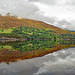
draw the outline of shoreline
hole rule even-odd
[[[47,49],[45,50],[38,50],[30,51],[22,53],[18,51],[14,51],[6,49],[4,49],[0,50],[0,63],[5,62],[8,64],[10,63],[8,62],[17,62],[17,60],[22,60],[29,59],[37,57],[41,57],[47,54],[55,52],[60,50],[63,49],[71,47],[75,47],[75,45],[69,45],[71,46],[65,45],[61,46],[63,45],[56,45],[56,47]]]
[[[32,40],[53,40],[51,39],[28,39],[22,38],[18,39],[14,38],[2,37],[1,39],[0,37],[0,41],[4,43],[5,42],[9,42],[13,41],[11,42],[18,41],[24,41],[29,40],[27,41]],[[75,41],[75,39],[62,39],[65,41]],[[62,41],[60,38],[58,41]]]

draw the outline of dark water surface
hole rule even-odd
[[[13,63],[15,62],[10,62],[10,64],[9,65],[5,63],[1,63],[0,66],[0,75],[75,75],[75,48],[69,48],[67,49],[63,49],[59,51],[45,55],[46,56],[31,59],[23,60],[18,60],[18,62],[17,62]]]

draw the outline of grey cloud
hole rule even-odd
[[[57,3],[57,0],[27,0],[33,2],[38,2],[46,4],[50,4],[53,5]]]
[[[70,1],[66,1],[67,6],[68,5],[72,5],[71,6],[75,5],[75,0],[68,0]]]
[[[27,1],[23,0],[11,0],[13,1],[9,0],[4,0],[6,1],[2,0],[0,2],[0,13],[3,14],[10,13],[14,15],[16,15],[20,17],[24,17],[27,18],[31,15],[37,13],[35,12],[39,11],[38,7],[35,5]]]
[[[75,21],[71,21],[61,20],[62,21],[57,21],[57,26],[61,28],[65,28],[71,30],[75,30],[75,24],[74,26],[75,22]]]
[[[46,4],[55,5],[60,5],[58,4],[65,5],[75,5],[75,0],[61,0],[63,1],[57,0],[27,0],[33,2],[38,2]]]
[[[32,15],[29,17],[30,19],[39,20],[53,25],[56,20],[56,17],[51,17],[51,18],[44,16],[40,14],[42,12],[38,13],[37,13],[33,15]]]
[[[39,13],[35,13],[37,14],[32,15],[29,17],[30,19],[39,20],[47,23],[58,27],[64,29],[65,28],[71,30],[75,30],[75,25],[74,27],[75,21],[68,21],[64,19],[63,20],[59,20],[55,17],[47,17],[40,14],[42,12]]]

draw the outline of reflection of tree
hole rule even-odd
[[[58,43],[59,42],[59,44],[65,45],[63,44],[68,45],[75,45],[75,41],[65,41],[63,40],[61,41],[62,40],[58,41],[57,43],[57,40],[53,41],[54,40],[49,41],[51,40],[32,40],[26,41],[28,40],[25,41],[21,42],[23,41],[10,42],[6,42],[4,43],[0,42],[0,48],[3,49],[5,45],[11,46],[9,45],[11,45],[13,49],[14,50],[22,52],[28,51],[39,50],[43,50],[47,48],[51,48],[56,46]]]
[[[34,50],[38,50],[38,49],[42,50],[46,48],[51,48],[54,44],[55,46],[55,42],[47,40],[33,40],[27,41],[27,40],[24,42],[16,43],[12,45],[13,49],[17,50],[21,52],[30,51]]]

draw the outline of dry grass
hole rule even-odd
[[[56,32],[56,34],[64,34],[69,33],[69,31],[63,30],[59,28],[52,25],[47,24],[41,21],[39,21],[28,19],[21,19],[12,17],[4,16],[0,16],[0,28],[5,29],[11,28],[14,27],[18,27],[23,25],[24,26],[36,28],[41,29],[43,28],[51,30]]]
[[[40,57],[46,54],[54,52],[60,50],[64,48],[72,47],[75,46],[75,45],[69,45],[71,46],[65,45],[56,45],[56,47],[47,49],[45,50],[38,50],[30,51],[22,53],[21,53],[17,51],[12,51],[11,49],[11,51],[7,49],[4,49],[0,50],[0,62],[8,62],[6,63],[12,62],[16,62],[19,58],[20,60],[27,59],[28,59],[36,57]]]

